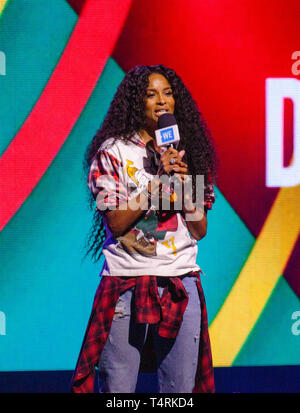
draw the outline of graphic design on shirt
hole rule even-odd
[[[173,250],[173,254],[176,255],[176,247],[174,241],[174,236],[169,239],[161,243],[168,248],[171,248]]]
[[[150,180],[152,180],[153,177],[154,176],[146,172],[144,168],[139,169],[134,166],[134,162],[130,160],[126,159],[126,167],[125,167],[127,174],[130,179],[135,185],[136,186],[135,191],[130,196],[134,196],[136,191],[138,193],[145,188]]]
[[[174,242],[174,237],[167,240],[165,240],[166,233],[169,231],[173,232],[177,231],[178,225],[177,214],[160,214],[159,217],[153,212],[151,215],[140,220],[134,228],[123,236],[118,238],[118,247],[123,249],[130,254],[140,254],[146,256],[156,256],[157,254],[156,249],[158,241],[164,241],[163,244],[168,248],[172,248],[174,254],[176,254],[176,248]]]
[[[127,162],[126,167],[126,171],[131,180],[138,186],[139,183],[136,177],[135,178],[135,174],[138,169],[136,167],[132,166],[134,162],[127,159],[126,160]]]

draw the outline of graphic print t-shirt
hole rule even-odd
[[[105,262],[101,274],[107,276],[139,276],[143,275],[170,276],[177,276],[185,274],[191,271],[197,271],[201,269],[196,263],[198,249],[197,242],[190,234],[182,215],[178,212],[167,212],[158,214],[154,211],[143,214],[133,227],[120,237],[114,238],[108,227],[104,211],[108,209],[117,208],[134,198],[147,187],[148,183],[156,173],[150,162],[145,143],[136,135],[128,142],[111,138],[103,143],[92,161],[88,181],[88,185],[96,201],[98,210],[102,211],[107,236],[103,248],[103,253],[105,257]],[[205,187],[204,205],[207,209],[211,209],[214,198],[213,183]]]

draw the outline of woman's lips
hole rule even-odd
[[[162,114],[170,112],[167,110],[169,109],[157,109],[159,110],[155,110],[155,114],[158,116],[162,115]]]

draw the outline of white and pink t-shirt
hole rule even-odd
[[[107,276],[139,276],[144,275],[165,276],[169,277],[182,275],[192,271],[200,271],[199,265],[195,264],[198,250],[197,242],[190,234],[182,215],[178,212],[172,212],[158,213],[151,211],[143,215],[128,232],[119,237],[114,238],[107,225],[105,215],[102,211],[107,236],[103,246],[103,252],[105,260],[101,274]],[[126,142],[119,139],[109,139],[103,143],[92,161],[88,181],[88,185],[96,201],[99,210],[103,211],[107,208],[118,207],[130,199],[134,198],[147,187],[148,183],[156,173],[150,160],[146,145],[137,134],[130,141]],[[205,209],[211,209],[214,201],[213,183],[206,186],[204,201]]]

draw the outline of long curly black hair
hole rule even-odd
[[[93,158],[104,141],[112,137],[126,141],[133,137],[135,133],[145,127],[145,100],[150,74],[155,73],[163,75],[168,81],[171,86],[175,102],[175,109],[174,114],[180,131],[180,144],[178,150],[185,149],[185,156],[183,160],[188,164],[189,176],[204,175],[204,182],[207,182],[209,173],[215,183],[217,171],[217,158],[213,140],[203,117],[189,91],[175,71],[163,65],[154,65],[150,66],[140,65],[130,70],[122,80],[112,101],[107,114],[102,124],[86,150],[83,164],[85,177],[87,177]],[[101,256],[103,243],[106,237],[105,229],[101,214],[96,208],[94,211],[92,227],[88,236],[85,248],[87,249],[85,256],[92,254],[92,261],[97,262]],[[92,210],[95,200],[90,192],[89,205]]]

